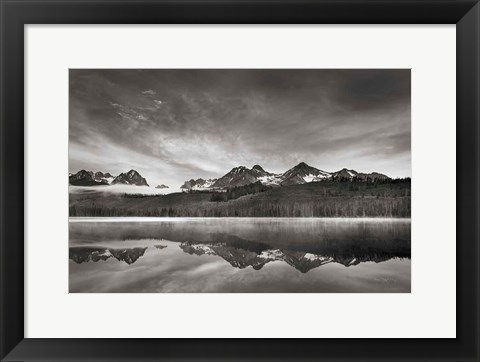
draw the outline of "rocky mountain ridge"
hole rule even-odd
[[[142,177],[137,171],[132,169],[126,173],[122,173],[113,179],[112,184],[111,182],[112,185],[119,184],[134,185],[139,186],[149,186],[145,178]]]
[[[69,174],[69,184],[76,186],[86,186],[109,185],[123,184],[124,185],[149,186],[145,178],[140,175],[136,170],[132,169],[126,173],[122,173],[117,176],[113,176],[108,172],[104,173],[100,171],[94,173],[93,171],[87,171],[83,169],[74,174]],[[161,185],[161,188],[169,188],[165,185]]]
[[[240,247],[231,243],[204,243],[182,242],[179,247],[186,253],[193,255],[207,255],[218,256],[225,260],[234,267],[242,269],[251,266],[257,271],[269,262],[282,261],[293,267],[302,273],[306,273],[310,270],[329,263],[337,263],[347,267],[360,264],[362,262],[382,262],[397,257],[389,253],[378,253],[378,255],[321,255],[303,251],[296,250],[278,249],[269,247],[258,249],[245,246]]]
[[[180,188],[183,189],[203,189],[212,187],[212,185],[218,180],[216,179],[207,179],[200,178],[196,179],[191,179],[187,181],[184,182]]]
[[[283,173],[277,174],[265,171],[260,165],[255,165],[250,169],[245,166],[239,166],[232,169],[223,176],[217,179],[211,179],[207,180],[201,179],[186,181],[181,187],[181,189],[222,189],[248,185],[260,181],[262,184],[272,186],[284,186],[329,180],[338,181],[353,180],[365,182],[373,182],[377,180],[386,180],[390,178],[383,174],[375,172],[369,173],[360,173],[354,170],[350,170],[345,168],[335,172],[327,172],[311,166],[303,162],[301,162]]]
[[[259,165],[254,165],[251,169],[245,166],[240,166],[232,168],[228,173],[219,178],[214,178],[206,179],[200,178],[187,180],[179,187],[184,190],[222,190],[230,188],[248,185],[258,182],[268,186],[284,186],[302,184],[327,180],[338,181],[347,181],[374,182],[378,180],[386,180],[391,179],[387,176],[377,172],[368,173],[358,172],[352,169],[344,168],[338,171],[332,172],[324,171],[309,165],[304,162],[301,162],[283,173],[275,173],[269,172]],[[96,172],[81,170],[75,174],[69,174],[69,184],[77,186],[115,185],[117,184],[141,186],[149,186],[146,179],[139,174],[136,170],[132,169],[130,171],[114,176],[107,172],[105,173],[100,171]],[[169,188],[167,185],[161,184],[155,187],[161,189]]]

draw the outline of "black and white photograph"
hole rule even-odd
[[[69,221],[69,293],[411,293],[411,69],[69,69],[68,207]]]

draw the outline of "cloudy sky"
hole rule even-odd
[[[152,186],[163,183],[178,188],[187,179],[219,177],[240,164],[249,167],[258,164],[272,172],[283,172],[302,161],[325,171],[335,171],[345,167],[361,172],[381,172],[393,177],[411,176],[411,129],[410,70],[94,70],[70,70],[69,143],[69,172],[76,172],[81,169],[109,172],[115,175],[133,168],[140,172]]]

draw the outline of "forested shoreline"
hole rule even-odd
[[[346,182],[327,181],[281,187],[263,188],[254,185],[230,190],[223,194],[205,191],[164,195],[116,195],[103,192],[94,192],[82,194],[70,194],[69,216],[74,217],[82,216],[95,217],[131,216],[144,217],[378,217],[407,218],[411,216],[411,186],[410,179],[403,179],[370,183],[352,181]]]

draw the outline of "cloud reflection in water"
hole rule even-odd
[[[287,219],[282,222],[278,220],[235,220],[196,220],[191,223],[168,222],[146,223],[139,227],[138,223],[70,223],[70,292],[326,292],[410,292],[410,221],[338,221],[320,219],[309,222]],[[176,241],[172,236],[177,235]]]

